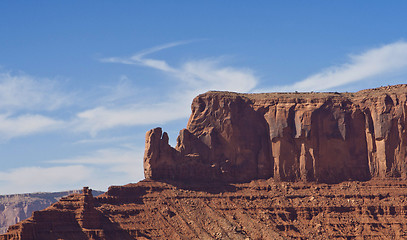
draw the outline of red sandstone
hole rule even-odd
[[[168,179],[194,181],[209,181],[242,182],[258,179],[266,179],[272,177],[277,180],[292,181],[313,181],[329,183],[335,183],[347,180],[368,180],[374,178],[407,178],[407,103],[407,84],[361,91],[356,93],[290,93],[244,94],[217,92],[210,92],[200,95],[193,100],[192,113],[186,129],[181,130],[176,148],[169,147],[167,134],[158,128],[149,131],[146,136],[146,150],[144,159],[145,177],[152,179]]]

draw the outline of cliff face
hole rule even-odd
[[[196,181],[213,181],[240,182],[273,177],[278,180],[289,181],[314,181],[332,183],[348,180],[368,180],[372,178],[407,178],[407,138],[406,127],[407,121],[406,110],[407,85],[397,85],[351,93],[281,93],[259,94],[241,94],[225,92],[210,92],[200,95],[193,100],[191,117],[186,128],[180,131],[176,147],[172,148],[168,143],[168,135],[158,128],[149,131],[146,135],[146,147],[144,161],[145,177],[153,179],[166,179]]]

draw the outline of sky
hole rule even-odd
[[[144,178],[142,165],[146,132],[155,127],[161,127],[170,135],[170,144],[175,145],[179,130],[185,127],[190,113],[190,103],[195,96],[210,90],[246,92],[295,91],[357,91],[362,89],[406,83],[407,75],[407,1],[265,1],[214,1],[170,1],[162,0],[140,1],[17,1],[0,1],[0,195],[17,193],[79,189],[85,186],[104,191],[110,186],[138,182]]]

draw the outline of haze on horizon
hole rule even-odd
[[[329,2],[323,1],[299,2],[258,1],[254,2],[238,1],[231,3],[215,1],[200,3],[185,1],[158,1],[87,2],[78,4],[49,1],[22,2],[6,1],[0,3],[0,98],[0,194],[79,189],[86,185],[98,190],[106,190],[108,186],[125,184],[143,179],[142,163],[145,131],[160,126],[169,133],[173,146],[180,129],[185,126],[190,113],[190,103],[196,95],[211,90],[246,92],[291,91],[357,91],[363,89],[405,83],[407,78],[407,32],[405,28],[407,3],[403,1],[383,2],[379,1],[361,2],[347,1]]]

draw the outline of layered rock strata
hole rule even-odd
[[[339,184],[320,184],[299,182],[289,183],[269,180],[256,180],[249,183],[232,184],[190,185],[177,182],[167,183],[150,180],[145,180],[135,184],[111,187],[106,194],[94,198],[88,193],[67,197],[45,210],[37,212],[31,218],[11,227],[6,235],[0,235],[0,240],[53,240],[57,239],[74,240],[92,239],[97,240],[160,239],[314,239],[407,239],[406,203],[407,189],[405,181],[389,180],[375,180],[364,182],[343,182]]]
[[[286,93],[242,94],[227,92],[210,92],[197,96],[192,103],[192,113],[186,128],[181,130],[175,149],[168,144],[168,135],[159,128],[147,131],[144,164],[145,177],[149,179],[168,179],[186,181],[209,181],[242,182],[258,179],[266,179],[272,177],[277,180],[290,181],[312,181],[334,183],[349,180],[368,180],[372,178],[396,178],[407,179],[407,135],[406,131],[407,121],[407,85],[397,85],[351,93]]]
[[[73,193],[79,193],[79,190],[75,190],[71,191],[60,192],[46,193],[32,193],[20,194],[4,195],[0,196],[0,234],[5,233],[8,227],[9,226],[15,224],[20,221],[24,220],[31,217],[32,213],[36,211],[42,210],[48,207],[52,204],[56,202],[62,197],[68,196]],[[99,195],[103,193],[99,191],[94,191],[93,194]]]
[[[95,202],[91,189],[84,187],[82,194],[75,194],[64,197],[44,210],[40,211],[35,211],[30,218],[10,227],[5,235],[0,236],[0,240],[12,240],[16,239],[29,240],[39,239],[37,240],[60,239],[73,239],[78,240],[93,239],[100,235],[100,231],[94,231],[94,229],[106,228],[106,230],[101,233],[107,232],[108,239],[115,239],[116,235],[120,237],[120,232],[112,231],[114,232],[112,236],[108,235],[110,225],[106,223],[105,217],[100,214],[100,212],[95,209]]]

